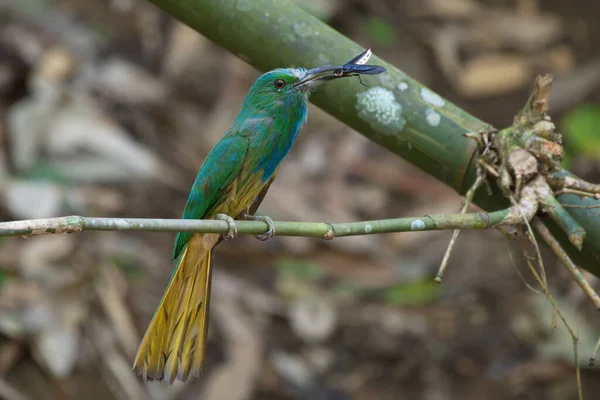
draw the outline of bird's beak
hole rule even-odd
[[[381,66],[369,65],[347,63],[341,66],[324,66],[315,68],[305,71],[303,77],[294,84],[294,87],[300,88],[304,90],[310,90],[323,83],[331,80],[339,78],[366,75],[374,75],[382,73],[387,69]]]
[[[305,71],[304,75],[293,86],[297,88],[301,88],[305,90],[309,90],[325,82],[335,79],[344,77],[350,75],[344,75],[338,72],[342,70],[342,66],[322,66]]]

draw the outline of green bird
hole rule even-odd
[[[376,74],[386,70],[382,67],[363,65],[372,53],[368,50],[342,66],[327,66],[311,69],[275,69],[260,76],[253,85],[231,127],[209,153],[200,168],[188,198],[182,219],[225,219],[230,227],[230,237],[235,234],[233,218],[264,220],[268,227],[267,238],[274,234],[274,225],[268,217],[254,217],[253,215],[276,176],[280,163],[290,150],[301,127],[307,118],[308,99],[310,92],[322,83],[334,79],[362,74]],[[211,251],[220,242],[221,234],[180,233],[176,237],[172,258],[177,263],[168,286],[139,347],[134,363],[134,370],[148,380],[185,381],[191,376],[198,376],[203,367],[206,350],[211,274]]]

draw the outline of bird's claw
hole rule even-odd
[[[268,228],[266,232],[261,234],[255,235],[258,240],[265,241],[273,237],[275,233],[275,225],[273,221],[270,217],[266,216],[259,216],[251,215],[247,213],[243,213],[238,216],[239,219],[255,221],[261,221],[266,224]]]
[[[213,219],[223,220],[227,223],[228,227],[228,229],[227,233],[223,234],[222,235],[223,239],[228,240],[230,240],[237,236],[237,227],[234,220],[231,216],[224,214],[219,213],[214,215]]]
[[[275,225],[273,221],[270,217],[266,216],[253,216],[254,221],[255,220],[264,222],[267,226],[268,228],[266,232],[255,236],[258,240],[265,241],[273,237],[275,233]]]

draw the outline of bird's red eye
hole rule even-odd
[[[275,88],[280,89],[282,89],[285,85],[285,81],[281,79],[276,79],[274,82],[274,84]]]

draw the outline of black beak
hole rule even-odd
[[[306,71],[304,76],[298,81],[294,85],[294,87],[308,87],[312,88],[317,86],[324,82],[335,79],[343,77],[343,75],[334,73],[339,70],[341,70],[342,66],[323,66],[315,68]]]

